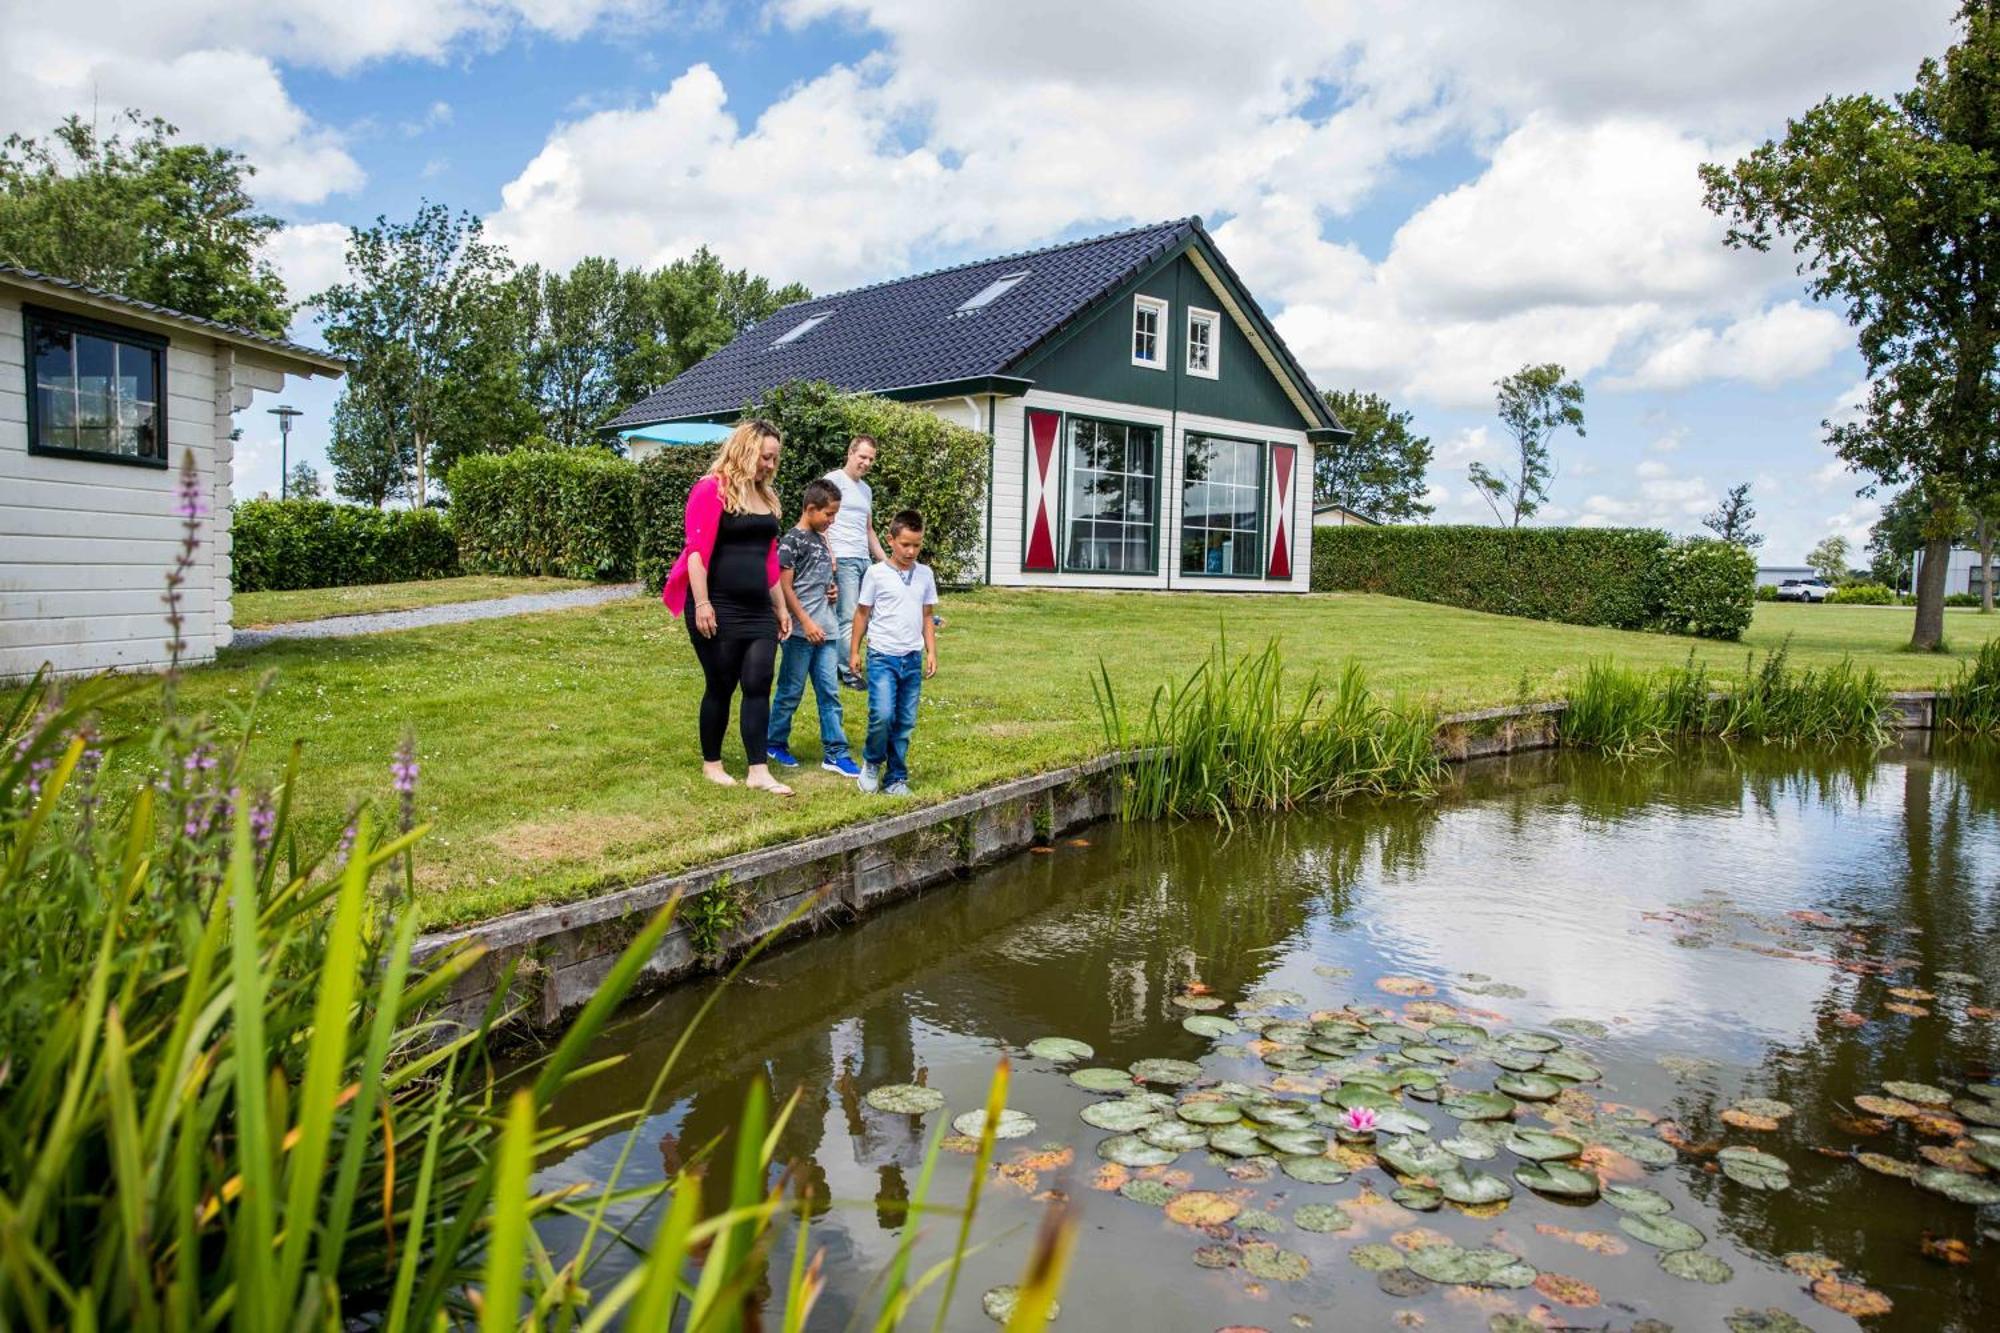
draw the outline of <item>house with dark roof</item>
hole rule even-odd
[[[0,681],[31,675],[45,664],[61,674],[161,666],[169,659],[161,592],[181,553],[184,520],[179,465],[193,455],[199,542],[181,585],[183,661],[206,661],[232,634],[230,539],[234,414],[249,406],[256,391],[279,392],[288,376],[341,375],[346,362],[322,351],[48,275],[0,264],[0,582]]]
[[[992,436],[987,513],[976,565],[990,584],[1023,586],[1304,592],[1309,582],[1314,452],[1350,438],[1198,219],[1186,218],[818,297],[783,308],[612,421],[610,430],[735,419],[747,403],[780,384],[801,378],[917,403]]]

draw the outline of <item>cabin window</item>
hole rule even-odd
[[[31,453],[164,468],[167,464],[164,338],[65,314],[31,309],[25,315],[29,401],[29,448]]]
[[[1169,307],[1166,301],[1140,294],[1135,299],[1133,321],[1133,347],[1132,360],[1134,365],[1155,369],[1165,369],[1164,337]]]
[[[1186,372],[1190,375],[1212,379],[1219,378],[1219,349],[1218,345],[1219,315],[1215,312],[1189,308],[1187,316]]]
[[[1155,570],[1160,436],[1158,428],[1072,416],[1068,418],[1065,569],[1082,572],[1151,573]]]
[[[1263,511],[1264,446],[1260,443],[1189,433],[1185,438],[1180,544],[1180,569],[1183,574],[1246,577],[1261,576],[1261,519]]]

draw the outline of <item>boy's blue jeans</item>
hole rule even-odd
[[[781,644],[781,653],[768,730],[768,745],[788,748],[794,716],[804,692],[806,679],[811,678],[816,700],[822,748],[822,759],[829,762],[847,754],[838,671],[841,658],[836,636],[829,634],[823,642],[814,646],[795,625],[794,633]]]
[[[885,765],[882,780],[884,786],[908,780],[907,756],[909,743],[916,722],[923,678],[923,651],[891,656],[869,650],[866,661],[869,716],[863,759],[869,765]]]

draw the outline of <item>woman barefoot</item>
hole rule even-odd
[[[690,638],[706,679],[698,720],[704,777],[722,786],[736,785],[721,763],[721,743],[727,728],[731,696],[742,689],[738,731],[749,763],[745,784],[786,797],[793,793],[768,770],[766,744],[777,644],[791,633],[790,617],[778,585],[779,501],[770,481],[776,472],[782,441],[771,423],[755,419],[739,425],[723,443],[708,472],[691,491],[685,511],[686,545],[663,589],[663,602],[678,616],[692,599],[693,613],[686,616]]]

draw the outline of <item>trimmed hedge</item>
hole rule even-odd
[[[461,572],[451,517],[437,510],[380,510],[315,499],[247,500],[232,507],[231,587],[238,592],[305,589],[450,577]]]
[[[1841,585],[1830,592],[1825,601],[1832,604],[1877,605],[1885,606],[1894,604],[1894,595],[1886,585],[1872,582],[1855,582]]]
[[[547,576],[614,581],[632,578],[637,540],[635,501],[637,465],[596,449],[546,450],[525,449],[503,454],[471,454],[452,468],[449,479],[461,561],[469,572],[521,576]]]
[[[710,448],[674,447],[659,451],[637,465],[635,482],[637,542],[635,572],[650,593],[658,595],[682,548],[686,499],[692,488],[708,470],[715,452]]]
[[[1737,638],[1749,622],[1755,595],[1755,561],[1744,548],[1707,538],[1677,543],[1662,531],[1647,529],[1535,528],[1515,529],[1470,525],[1412,525],[1373,527],[1321,527],[1313,530],[1313,591],[1364,591],[1522,617],[1636,630],[1657,629],[1720,638]]]

